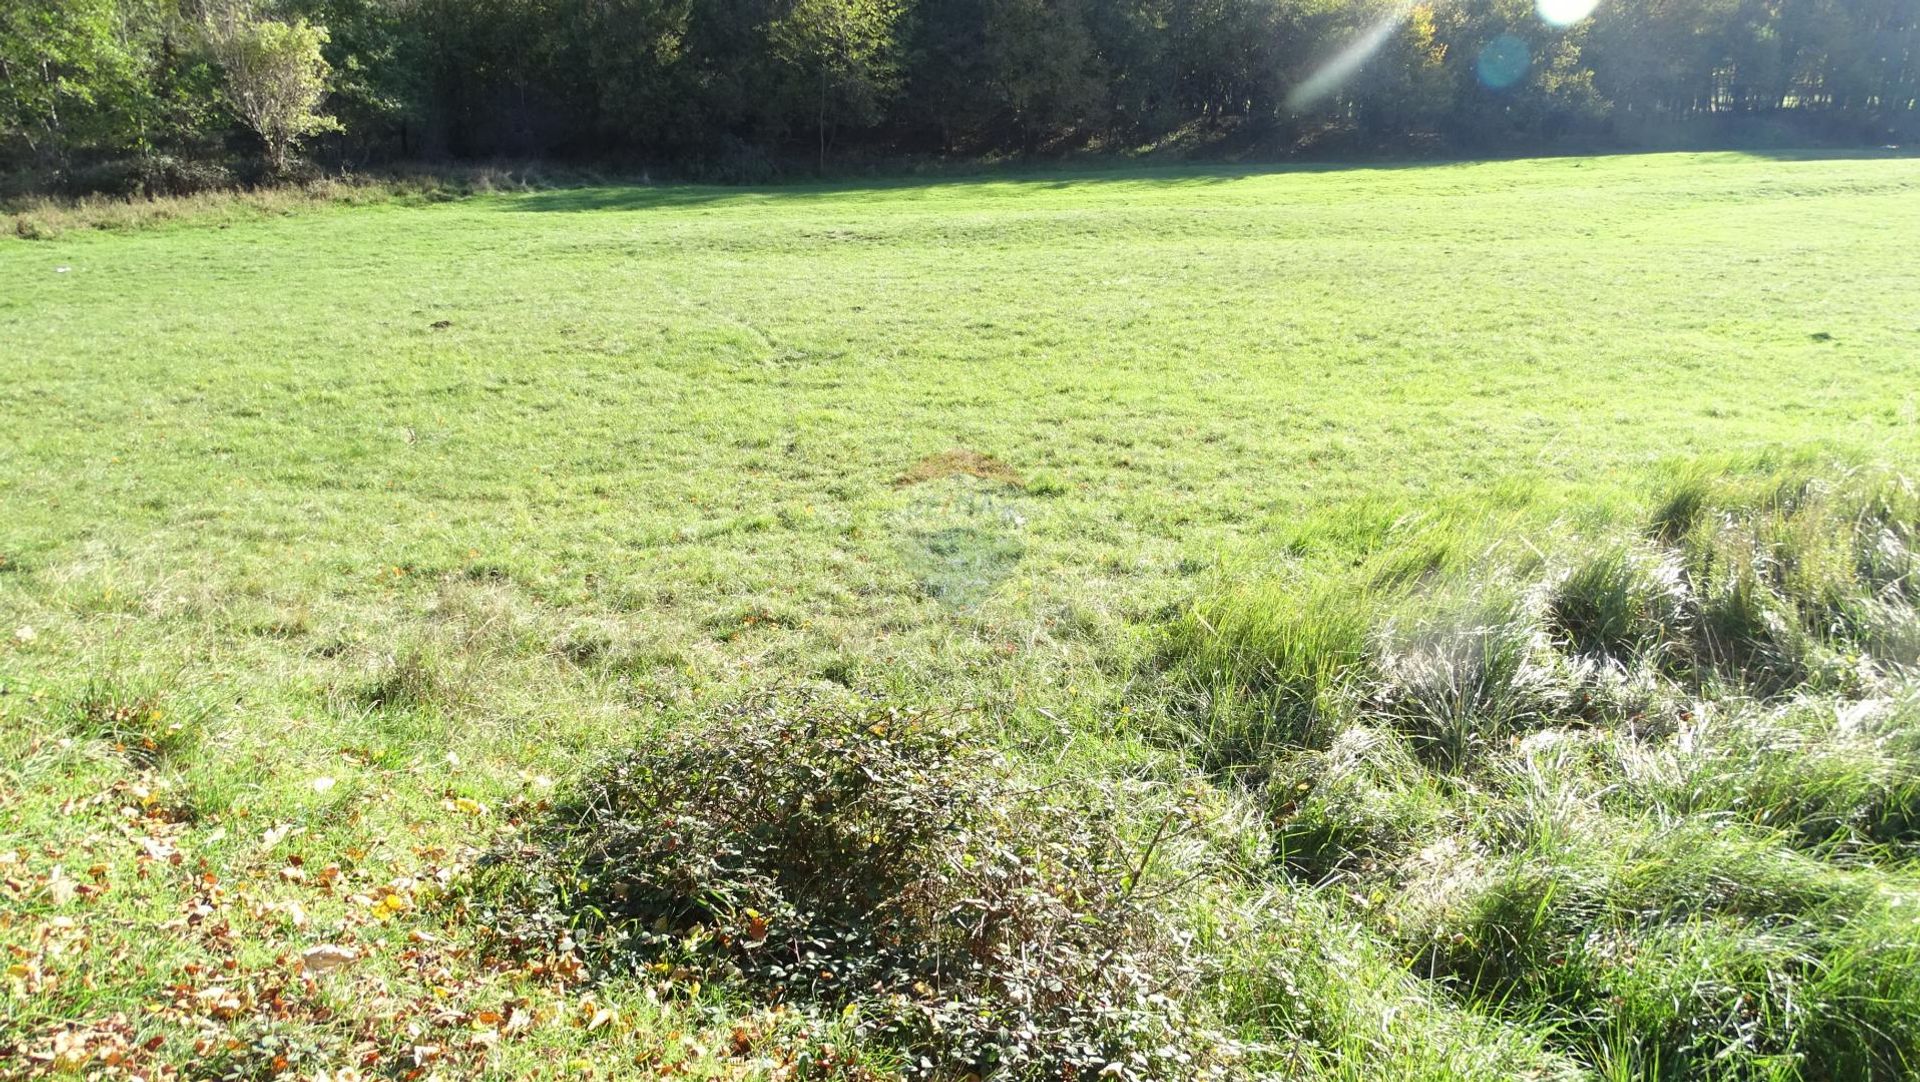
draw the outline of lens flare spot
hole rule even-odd
[[[1563,27],[1570,26],[1588,17],[1597,7],[1598,0],[1536,0],[1536,9],[1541,18],[1552,25]]]
[[[1480,82],[1491,89],[1505,89],[1519,82],[1527,73],[1530,63],[1530,52],[1525,42],[1511,33],[1503,33],[1486,44],[1478,54],[1476,69]]]

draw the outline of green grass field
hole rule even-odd
[[[1245,1045],[1204,1068],[1224,1077],[1913,1077],[1920,1055],[1920,721],[1907,681],[1915,517],[1904,481],[1920,458],[1920,160],[1680,155],[1266,172],[1220,168],[774,189],[570,188],[0,240],[0,1075],[176,1068],[182,1076],[827,1078],[889,1073],[902,1050],[825,1006],[778,1004],[740,984],[500,949],[463,891],[486,849],[510,850],[611,753],[696,731],[722,706],[772,689],[850,688],[900,705],[966,706],[972,739],[1006,751],[1021,776],[1136,789],[1114,829],[1137,852],[1165,801],[1196,803],[1210,824],[1166,849],[1168,908],[1212,968],[1180,997],[1208,1027]],[[1348,692],[1354,662],[1403,690],[1436,629],[1442,580],[1532,621],[1530,584],[1563,575],[1697,491],[1791,570],[1772,582],[1807,633],[1784,633],[1763,606],[1728,615],[1699,584],[1700,627],[1751,614],[1678,667],[1666,623],[1603,634],[1631,660],[1603,706]],[[1706,527],[1668,537],[1698,583],[1733,565]],[[1333,610],[1316,646],[1275,645]],[[1785,476],[1812,480],[1821,499],[1781,500]]]

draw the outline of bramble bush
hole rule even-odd
[[[1203,971],[1163,902],[1177,887],[1145,889],[1157,844],[1176,828],[1177,809],[1137,844],[1128,844],[1123,808],[1111,794],[1078,785],[1033,786],[1002,755],[971,744],[965,717],[808,696],[759,699],[624,753],[599,767],[522,844],[496,852],[483,872],[502,934],[531,950],[568,936],[599,972],[670,975],[739,987],[758,1000],[853,1011],[862,1037],[900,1052],[912,1077],[1173,1079],[1216,1075],[1232,1043],[1198,1028],[1181,1004]]]

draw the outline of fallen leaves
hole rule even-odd
[[[49,873],[45,888],[49,900],[56,906],[64,906],[73,900],[77,893],[79,884],[65,875],[63,868],[56,864]]]
[[[747,935],[742,945],[750,949],[764,945],[768,934],[768,923],[762,914],[749,907],[745,912],[748,919],[747,924]]]
[[[151,836],[143,836],[136,840],[144,859],[174,865],[182,864],[185,855],[178,846],[166,840]]]
[[[304,906],[296,899],[253,900],[251,907],[251,915],[257,919],[267,919],[278,918],[295,930],[305,928],[309,922],[309,916]]]
[[[504,1048],[543,1032],[595,1051],[582,1057],[602,1072],[608,1048],[629,1061],[632,1042],[653,1039],[643,1013],[581,995],[589,974],[569,942],[534,962],[471,954],[461,935],[421,921],[421,913],[445,914],[433,904],[482,852],[459,841],[472,829],[495,833],[516,829],[531,803],[519,794],[494,803],[452,792],[438,794],[446,815],[410,825],[422,844],[394,846],[393,835],[305,827],[237,805],[207,816],[166,776],[144,772],[57,799],[76,833],[60,847],[0,850],[0,909],[20,909],[0,958],[0,995],[37,1003],[93,1003],[123,1009],[134,1025],[111,1018],[0,1034],[0,1076],[25,1077],[178,1078],[169,1064],[235,1063],[264,1076],[348,1082],[373,1077],[420,1080],[471,1075]],[[297,1045],[256,1046],[255,1033],[287,1034]],[[701,1047],[728,1055],[724,1031],[701,1036]],[[552,788],[552,779],[532,774],[519,779],[526,793]],[[168,969],[183,949],[196,951],[194,963]],[[124,918],[132,913],[161,914],[130,928]],[[89,903],[109,891],[125,893],[107,906]],[[677,1048],[674,1064],[692,1064],[691,1051]]]
[[[163,1045],[164,1037],[155,1036],[142,1041],[124,1013],[116,1013],[96,1021],[60,1024],[20,1051],[0,1047],[0,1060],[24,1064],[26,1079],[55,1074],[93,1078],[126,1078],[139,1077],[151,1082],[167,1082],[178,1076],[173,1068],[162,1063],[147,1065],[142,1062]]]
[[[603,1006],[591,995],[580,1001],[575,1021],[589,1033],[617,1023],[619,1015],[613,1009]]]
[[[205,988],[193,993],[193,1001],[196,1007],[207,1016],[222,1021],[230,1021],[239,1016],[245,1008],[246,1004],[238,993],[223,986],[216,985]]]
[[[26,961],[17,961],[10,964],[6,970],[10,994],[15,1000],[25,1000],[39,995],[48,988],[48,977],[39,960],[31,959]]]

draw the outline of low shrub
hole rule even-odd
[[[1123,809],[1107,796],[1063,786],[1031,788],[1001,757],[971,747],[959,718],[804,697],[752,702],[623,754],[591,773],[525,845],[494,853],[477,884],[507,942],[536,948],[566,934],[604,971],[696,974],[761,999],[856,1011],[866,1038],[898,1049],[914,1077],[1186,1079],[1216,1071],[1226,1042],[1199,1033],[1181,1003],[1201,974],[1175,924],[1152,902],[1167,891],[1142,889],[1171,821],[1129,846]]]

